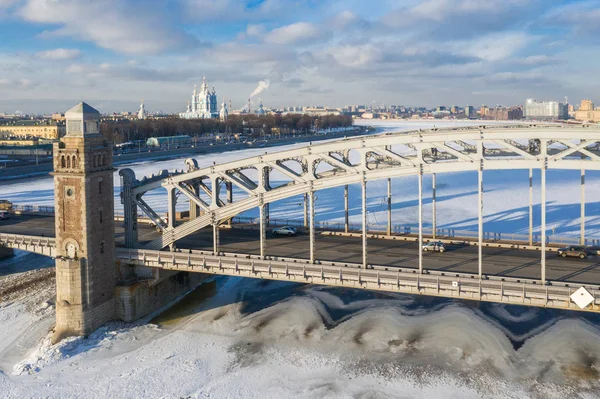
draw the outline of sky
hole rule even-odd
[[[0,0],[0,112],[61,112],[83,99],[103,112],[135,111],[143,99],[149,111],[184,112],[195,84],[201,85],[203,75],[216,90],[220,101],[232,101],[234,109],[241,108],[254,91],[253,102],[262,101],[266,107],[321,105],[336,107],[352,104],[394,104],[412,106],[522,104],[529,96],[541,100],[562,100],[567,95],[571,104],[587,98],[600,102],[600,0],[395,0],[363,1],[349,0],[163,0]]]

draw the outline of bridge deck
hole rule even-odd
[[[540,279],[540,256],[539,251],[492,247],[483,249],[484,274],[508,277],[536,279]],[[572,258],[559,258],[553,253],[547,253],[547,280],[600,285],[600,256],[592,256],[583,260]],[[418,262],[418,247],[417,242],[375,239],[368,239],[369,263],[388,267],[415,268]],[[461,245],[450,245],[447,253],[424,253],[424,269],[442,271],[448,274],[457,273],[478,273],[477,246]],[[337,236],[318,236],[316,241],[317,259],[339,263],[361,263],[362,258],[361,238]],[[259,255],[259,232],[255,230],[222,229],[220,233],[220,247],[223,252]],[[0,223],[0,232],[16,234],[34,234],[54,237],[54,217],[18,216]],[[309,257],[308,235],[300,234],[294,237],[267,237],[267,254],[273,257],[305,259]],[[178,241],[178,248],[212,251],[212,230],[205,229]],[[151,226],[140,224],[140,243],[149,242],[159,235]],[[116,234],[118,243],[123,241],[123,228],[118,222]]]

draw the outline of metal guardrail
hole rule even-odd
[[[390,269],[380,266],[363,270],[359,264],[310,264],[305,260],[287,259],[272,260],[237,254],[224,254],[220,255],[192,252],[187,253],[117,248],[117,256],[120,261],[125,263],[162,269],[266,279],[383,291],[444,297],[554,308],[600,312],[599,287],[587,286],[588,292],[595,298],[588,306],[582,309],[571,300],[571,295],[580,285],[543,285],[532,280],[514,280],[509,281],[473,278],[477,275],[466,278],[436,274],[419,274],[416,269]]]
[[[0,233],[0,245],[10,248],[17,249],[40,254],[47,256],[54,257],[56,253],[56,239],[51,237],[46,237],[23,235]]]

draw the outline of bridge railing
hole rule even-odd
[[[508,233],[504,233],[484,231],[483,236],[484,240],[493,241],[524,242],[529,242],[529,236],[525,234]],[[448,228],[436,228],[436,237],[441,238],[456,238],[477,239],[478,235],[477,231],[464,230]],[[575,245],[579,244],[579,237],[575,236],[570,236],[548,235],[547,244],[570,245]],[[335,231],[340,232],[345,231],[345,226],[343,222],[327,221],[315,221],[315,228],[319,230]],[[268,221],[270,227],[285,226],[291,226],[299,228],[304,228],[304,224],[303,220],[295,219],[286,219],[270,218]],[[415,235],[419,233],[415,226],[407,225],[392,225],[392,235]],[[238,216],[233,218],[233,223],[244,224],[259,224],[259,218]],[[368,234],[387,234],[387,230],[386,226],[378,225],[368,225]],[[362,224],[356,223],[349,223],[348,228],[348,232],[355,233],[362,233]],[[600,246],[600,238],[594,238],[590,237],[585,239],[585,244],[589,246]],[[431,236],[433,232],[432,227],[423,228],[423,234],[427,236]],[[533,233],[533,243],[539,243],[541,238],[541,233]]]
[[[15,213],[37,213],[54,214],[55,210],[54,206],[36,205],[19,205],[13,204],[12,209]]]

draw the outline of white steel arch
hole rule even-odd
[[[507,169],[542,169],[542,192],[545,193],[545,173],[546,169],[600,170],[600,127],[595,125],[508,125],[434,129],[363,136],[307,146],[302,148],[268,154],[199,169],[194,159],[187,160],[188,171],[163,172],[159,175],[137,180],[130,169],[121,171],[123,182],[122,200],[126,209],[134,209],[125,215],[127,247],[135,247],[137,242],[136,218],[134,214],[138,207],[152,219],[163,232],[162,236],[147,245],[146,249],[161,249],[211,224],[215,233],[215,252],[218,252],[218,225],[247,210],[259,207],[261,218],[261,255],[264,255],[265,222],[269,203],[283,199],[334,187],[396,177],[460,171],[478,171],[480,202],[482,170]],[[173,216],[166,222],[142,200],[145,192],[164,186],[169,194],[169,214],[174,216],[176,191],[189,198],[191,204],[204,212],[179,225],[175,225]],[[287,176],[290,182],[278,187],[270,187],[269,178],[273,171]],[[247,194],[246,198],[233,201],[231,194],[233,185]],[[222,182],[227,188],[227,201],[223,200],[219,192]],[[319,171],[319,164],[327,165],[328,171]],[[202,200],[201,192],[209,196],[210,201]],[[545,198],[542,199],[542,211],[545,216]],[[359,153],[358,160],[351,157],[350,153]],[[309,219],[314,221],[314,205]],[[541,232],[545,234],[544,218]],[[546,240],[541,241],[543,251]],[[482,215],[479,211],[480,227]],[[259,177],[252,178],[253,173]]]

